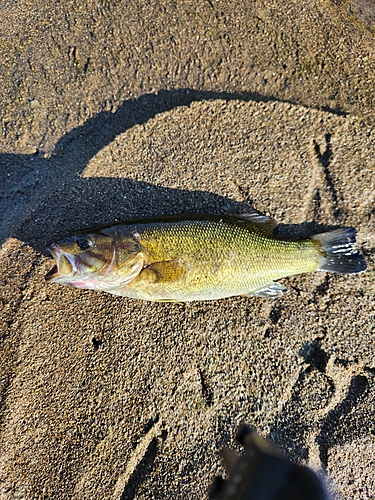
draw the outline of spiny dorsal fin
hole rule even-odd
[[[251,222],[259,226],[267,235],[272,236],[274,228],[278,225],[277,221],[271,217],[260,214],[254,210],[250,209],[247,213],[242,214],[238,214],[237,217]]]

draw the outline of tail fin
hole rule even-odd
[[[355,228],[350,227],[348,228],[341,228],[328,232],[315,235],[312,239],[319,241],[321,244],[321,252],[322,258],[318,270],[336,273],[346,274],[359,273],[365,271],[367,267],[366,261],[363,255],[355,247],[356,236],[357,232]]]

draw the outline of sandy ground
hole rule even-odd
[[[0,5],[0,148],[0,239],[1,317],[0,346],[0,499],[68,498],[89,499],[204,499],[214,476],[224,472],[218,452],[224,444],[239,450],[234,437],[239,423],[245,421],[278,445],[289,458],[323,473],[336,499],[375,499],[375,229],[375,114],[375,19],[373,2],[343,2],[340,7],[322,0],[305,3],[200,1],[196,2],[48,2],[21,0]],[[335,227],[353,225],[358,229],[358,242],[368,261],[368,272],[354,276],[336,276],[319,273],[282,280],[289,292],[278,300],[239,298],[181,305],[138,302],[101,293],[45,284],[44,275],[52,265],[45,248],[72,230],[123,218],[183,212],[241,213],[250,205],[280,221],[279,233],[299,237]]]

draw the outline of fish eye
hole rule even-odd
[[[92,246],[93,244],[90,238],[85,236],[83,236],[76,239],[76,242],[78,246],[81,250],[86,250]]]

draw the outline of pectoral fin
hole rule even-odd
[[[284,294],[286,290],[286,288],[282,285],[276,282],[270,282],[260,289],[255,291],[245,295],[248,296],[254,296],[259,297],[274,298],[278,297]]]
[[[173,282],[177,281],[183,277],[186,273],[186,265],[178,261],[160,261],[149,265],[141,272],[140,279],[150,282],[150,283]]]

